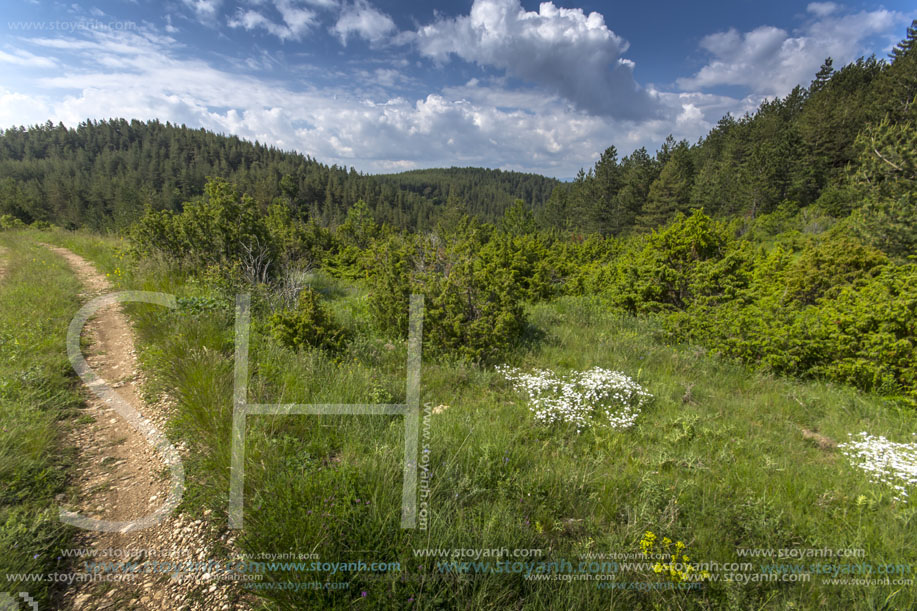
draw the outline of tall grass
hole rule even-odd
[[[280,569],[264,575],[272,583],[349,582],[346,589],[260,590],[267,604],[279,608],[504,609],[913,608],[917,595],[911,586],[832,586],[815,574],[808,583],[708,582],[698,591],[651,589],[663,579],[651,570],[624,570],[616,580],[643,584],[648,590],[599,588],[594,581],[534,581],[517,574],[450,574],[439,571],[433,559],[414,556],[417,548],[518,548],[543,550],[542,560],[579,560],[589,553],[636,553],[646,530],[684,542],[693,562],[752,562],[757,573],[778,560],[740,558],[737,548],[864,548],[863,563],[917,565],[917,548],[912,544],[915,510],[852,468],[832,444],[864,430],[896,440],[910,440],[915,416],[876,397],[833,385],[764,376],[709,356],[697,347],[665,344],[654,320],[618,316],[594,298],[565,298],[529,309],[541,339],[519,347],[511,359],[513,366],[564,371],[598,366],[626,372],[656,397],[629,430],[596,429],[577,434],[573,427],[537,425],[523,400],[498,373],[459,362],[424,361],[421,402],[449,406],[430,416],[431,512],[428,531],[399,528],[403,426],[399,418],[360,416],[251,416],[246,437],[245,525],[238,542],[247,554],[314,553],[324,562],[400,562],[402,571],[331,573]],[[212,519],[225,523],[228,506],[233,346],[231,296],[159,265],[147,264],[123,282],[130,288],[174,292],[184,305],[174,312],[140,305],[132,310],[142,335],[142,361],[177,398],[174,432],[189,442],[187,512],[211,511]],[[361,290],[321,278],[319,283],[339,321],[355,332],[357,340],[342,356],[318,351],[294,352],[278,345],[264,329],[264,313],[256,313],[252,331],[250,400],[265,402],[403,402],[406,346],[375,336]],[[849,563],[849,559],[817,559],[829,563]]]
[[[7,247],[7,274],[0,282],[0,551],[0,574],[3,580],[0,590],[18,596],[18,592],[25,591],[38,601],[40,608],[51,608],[54,583],[49,581],[27,581],[22,575],[62,572],[68,567],[59,550],[67,546],[74,532],[58,520],[58,496],[67,494],[67,469],[73,449],[61,445],[62,431],[73,424],[82,404],[79,387],[66,356],[65,341],[67,325],[80,306],[78,296],[82,288],[61,258],[36,244],[36,234],[29,232],[2,232],[0,236],[0,245]]]

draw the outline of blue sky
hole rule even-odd
[[[839,66],[862,55],[885,56],[917,13],[910,3],[897,0],[883,4],[736,0],[732,2],[535,2],[515,0],[477,0],[431,4],[377,0],[102,0],[90,3],[6,2],[0,25],[0,127],[51,121],[74,125],[88,118],[156,118],[266,142],[312,155],[319,160],[375,173],[426,167],[470,165],[529,171],[565,178],[592,164],[607,146],[614,144],[622,155],[644,145],[653,153],[668,133],[695,141],[728,111],[738,115],[754,109],[765,98],[784,95],[797,84],[807,85],[827,55]]]

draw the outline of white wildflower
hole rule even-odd
[[[873,481],[891,486],[896,491],[894,498],[901,501],[907,500],[908,494],[906,487],[917,485],[917,443],[899,443],[890,441],[881,436],[874,436],[862,431],[859,436],[859,440],[854,439],[839,446],[843,454],[848,457],[855,466],[868,473]]]
[[[559,423],[573,423],[579,432],[591,426],[605,426],[622,429],[633,425],[641,409],[651,397],[645,389],[623,373],[596,367],[586,371],[574,371],[562,378],[549,370],[536,370],[532,373],[526,373],[516,368],[501,366],[496,369],[508,380],[513,383],[514,388],[528,397],[530,401],[530,408],[538,421],[546,424]]]

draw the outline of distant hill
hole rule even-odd
[[[109,229],[125,227],[138,218],[147,204],[158,209],[179,209],[182,203],[201,195],[208,176],[225,177],[265,206],[277,198],[285,199],[302,217],[310,216],[327,226],[340,222],[351,205],[363,198],[379,220],[409,230],[425,230],[433,225],[441,210],[449,204],[488,221],[495,221],[517,197],[534,209],[543,205],[559,181],[537,175],[476,168],[413,171],[400,174],[373,176],[335,165],[326,165],[309,156],[200,129],[153,121],[114,119],[106,121],[87,121],[74,128],[51,124],[0,130],[0,214],[11,214],[28,223],[40,219],[65,226]]]
[[[389,184],[399,190],[410,192],[439,204],[453,203],[462,207],[472,214],[488,220],[497,220],[515,199],[521,199],[534,209],[540,208],[545,204],[560,181],[539,175],[494,169],[453,167],[446,169],[426,169],[409,171],[396,174],[382,175],[374,177],[383,184]]]

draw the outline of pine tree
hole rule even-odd
[[[614,212],[609,228],[609,233],[615,236],[626,231],[633,226],[637,216],[645,204],[652,184],[658,175],[658,166],[643,147],[634,151],[631,155],[624,158],[620,164],[621,172],[621,186],[614,198],[612,208]]]
[[[689,206],[694,176],[694,166],[691,156],[691,151],[687,142],[683,140],[667,151],[665,156],[668,160],[663,167],[658,177],[650,187],[646,203],[637,220],[638,225],[644,229],[651,229],[666,223],[674,217],[677,212],[686,212]]]
[[[893,48],[890,55],[891,63],[883,73],[876,85],[875,94],[881,101],[880,110],[881,115],[889,114],[893,119],[900,120],[906,119],[917,120],[917,18],[907,29],[906,37]]]
[[[853,183],[859,188],[863,202],[855,218],[858,229],[867,241],[895,257],[904,257],[917,254],[917,130],[911,122],[894,124],[887,118],[877,126],[868,128],[857,138],[856,145],[859,151],[857,170],[852,177]]]
[[[621,212],[616,209],[616,197],[622,186],[622,171],[618,162],[616,147],[610,146],[602,154],[594,166],[593,177],[592,196],[595,198],[589,211],[590,226],[592,230],[602,234],[617,233],[621,231]]]
[[[505,233],[516,236],[534,233],[535,229],[535,221],[534,216],[531,211],[527,209],[522,199],[517,199],[505,212],[499,228]]]
[[[833,58],[827,57],[817,73],[815,78],[811,84],[809,89],[811,93],[815,93],[821,90],[826,86],[834,72],[833,65]]]

